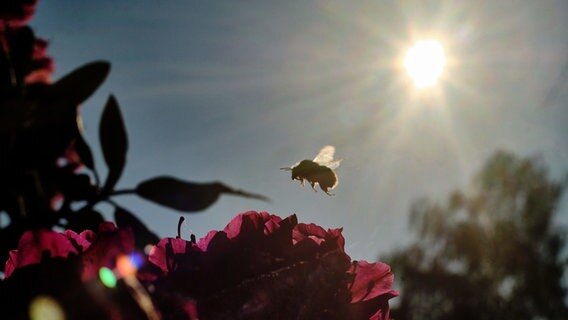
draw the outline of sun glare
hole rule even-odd
[[[404,65],[415,86],[420,89],[430,87],[434,85],[442,74],[446,61],[443,47],[437,40],[423,40],[415,43],[407,52],[404,61]]]

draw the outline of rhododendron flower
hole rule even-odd
[[[82,264],[82,280],[89,280],[96,276],[100,267],[113,267],[117,257],[134,251],[134,239],[130,230],[119,230],[110,222],[105,222],[100,225],[97,233],[87,230],[79,234],[71,230],[67,230],[63,233],[47,230],[28,231],[23,234],[18,245],[18,249],[10,251],[10,255],[5,267],[5,277],[9,278],[15,270],[29,265],[38,264],[47,258],[67,258],[71,255],[80,255]]]
[[[0,43],[2,43],[2,50],[10,55],[10,68],[12,68],[17,81],[26,85],[43,84],[47,84],[51,83],[51,76],[54,70],[54,64],[53,60],[47,53],[48,41],[36,37],[32,29],[26,26],[3,29],[0,29]]]
[[[25,25],[35,12],[37,0],[2,0],[0,4],[0,49],[7,58],[3,63],[7,63],[7,65],[2,65],[2,68],[10,68],[14,77],[11,81],[16,81],[16,88],[22,84],[31,85],[51,83],[51,76],[54,70],[54,66],[53,59],[47,55],[47,41],[36,37],[31,29]]]
[[[295,214],[285,219],[263,212],[259,213],[251,211],[238,215],[221,231],[212,231],[196,243],[179,239],[164,238],[150,252],[149,261],[156,266],[155,270],[159,275],[155,284],[154,297],[167,316],[182,318],[185,308],[192,311],[184,313],[186,319],[310,319],[388,319],[388,300],[398,294],[392,290],[393,276],[388,266],[382,263],[352,262],[344,250],[344,239],[339,228],[326,230],[314,224],[298,224]]]
[[[65,235],[49,230],[39,230],[37,231],[28,231],[23,234],[18,243],[18,249],[10,251],[8,260],[5,267],[5,277],[8,278],[16,269],[27,266],[40,263],[42,259],[59,257],[66,258],[71,254],[77,254],[77,250]]]
[[[54,71],[54,62],[52,58],[47,55],[47,51],[48,43],[46,40],[40,38],[36,38],[33,44],[31,64],[27,73],[26,74],[24,81],[27,85],[34,84],[47,84],[51,83],[51,77]]]
[[[36,0],[2,0],[0,3],[0,20],[4,21],[11,25],[20,25],[26,23],[33,15],[35,11],[35,7],[38,1]]]
[[[222,231],[212,231],[198,241],[188,241],[178,238],[165,238],[153,247],[148,256],[148,263],[136,272],[123,275],[127,284],[130,276],[137,276],[151,294],[152,302],[141,303],[138,297],[123,285],[108,291],[97,278],[100,269],[113,270],[118,277],[123,267],[119,261],[134,251],[134,240],[129,229],[119,230],[111,223],[102,223],[96,233],[90,230],[78,233],[69,230],[62,233],[44,230],[26,232],[6,263],[6,279],[0,282],[0,306],[10,316],[18,318],[23,314],[31,300],[39,294],[47,295],[61,305],[70,318],[103,318],[118,314],[121,319],[146,319],[150,313],[145,309],[149,305],[155,315],[160,314],[166,319],[361,319],[387,320],[389,312],[388,300],[398,294],[392,290],[393,276],[387,264],[352,261],[344,251],[344,240],[340,229],[325,229],[314,224],[298,223],[295,214],[284,219],[275,215],[250,211],[236,216]],[[7,304],[8,295],[15,297],[19,304],[13,305]],[[74,291],[74,296],[68,296],[67,291]],[[75,305],[79,298],[85,303]],[[121,303],[114,301],[119,296]]]
[[[133,252],[134,248],[134,239],[129,229],[119,230],[111,222],[101,223],[96,233],[89,230],[79,233],[68,230],[63,233],[46,230],[27,231],[23,234],[16,250],[12,250],[6,263],[5,278],[0,284],[0,309],[3,315],[10,319],[18,319],[27,318],[28,308],[36,297],[45,296],[53,300],[65,313],[67,319],[104,319],[115,318],[118,314],[120,319],[145,319],[145,314],[134,300],[129,289],[122,285],[112,289],[105,288],[98,279],[98,272],[103,267],[114,269],[119,258]]]

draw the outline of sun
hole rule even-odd
[[[404,61],[404,65],[406,70],[416,87],[420,89],[431,87],[436,84],[443,72],[446,61],[444,50],[440,42],[430,39],[416,42],[407,52]]]

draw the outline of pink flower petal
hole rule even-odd
[[[110,222],[100,223],[99,230],[103,230],[98,233],[97,238],[86,251],[82,254],[83,268],[82,277],[83,281],[87,281],[98,276],[99,269],[104,266],[105,267],[113,268],[117,258],[121,255],[129,254],[134,251],[135,247],[134,242],[134,238],[132,232],[129,228],[125,229],[119,230]]]
[[[109,232],[113,232],[118,230],[116,226],[113,222],[106,221],[101,223],[100,224],[98,228],[98,233]]]
[[[187,253],[188,242],[183,239],[177,238],[163,238],[154,246],[152,248],[149,254],[148,261],[160,268],[165,273],[169,271],[169,265],[168,261],[172,260],[174,255]]]
[[[6,261],[4,273],[6,279],[7,278],[13,273],[17,266],[18,262],[18,251],[19,250],[15,249],[9,252],[9,257],[7,261]]]
[[[379,262],[375,263],[369,263],[366,261],[353,262],[349,272],[355,275],[352,285],[350,289],[352,296],[351,302],[353,303],[367,301],[381,295],[385,295],[393,292],[392,288],[394,280],[394,276],[387,264]]]
[[[262,218],[257,212],[253,211],[249,211],[244,213],[239,214],[229,222],[223,231],[226,233],[228,238],[231,239],[235,238],[241,233],[243,228],[259,229],[261,225],[265,224]]]
[[[78,250],[78,251],[83,252],[88,249],[91,244],[91,241],[87,240],[86,238],[81,235],[84,233],[78,234],[71,230],[65,230],[64,233],[71,242],[75,245]]]
[[[323,228],[319,226],[312,223],[310,224],[299,223],[294,227],[292,236],[294,245],[295,244],[307,238],[310,238],[319,245],[324,241],[327,233]]]
[[[82,231],[79,235],[87,241],[91,243],[95,241],[97,237],[95,232],[91,230],[84,230],[86,231]]]
[[[45,230],[40,230],[36,231],[26,231],[19,240],[18,249],[10,252],[10,257],[7,263],[7,268],[10,272],[5,272],[5,276],[9,277],[15,269],[26,266],[39,263],[46,254],[49,257],[62,257],[66,258],[70,253],[77,254],[77,251],[73,245],[65,235],[53,231]]]
[[[218,232],[219,231],[214,230],[210,230],[205,237],[199,239],[199,240],[197,243],[197,247],[202,251],[206,251],[208,247],[210,242]]]

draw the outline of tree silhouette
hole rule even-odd
[[[548,177],[546,168],[535,159],[524,159],[507,152],[496,152],[487,162],[468,191],[454,191],[444,203],[436,203],[426,200],[417,201],[412,208],[410,225],[418,237],[414,244],[392,254],[390,261],[402,284],[400,305],[393,313],[393,317],[400,320],[437,319],[568,319],[568,309],[564,302],[567,290],[562,284],[562,278],[568,262],[562,259],[562,250],[565,244],[564,230],[555,224],[554,217],[566,183],[554,181]]]

